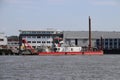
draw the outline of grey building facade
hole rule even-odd
[[[120,49],[120,32],[105,31],[92,31],[92,47],[100,48],[101,44],[101,38],[102,36],[102,41],[103,49],[108,49],[106,50],[113,49]],[[89,37],[88,31],[64,31],[64,41],[66,44],[80,46],[88,46],[89,44],[88,36]]]

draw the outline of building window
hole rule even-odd
[[[29,31],[30,34],[32,34],[32,31]]]
[[[37,46],[37,48],[40,48],[42,46]]]
[[[37,36],[37,38],[41,38],[41,36]]]
[[[32,34],[36,34],[36,32],[34,31],[32,31]]]
[[[26,38],[26,36],[22,36],[22,38]]]
[[[36,36],[32,36],[32,38],[36,38]]]
[[[47,38],[50,38],[50,36],[47,36]]]
[[[26,34],[26,31],[23,31],[22,34]]]
[[[88,40],[89,39],[83,39],[83,43],[86,43]]]
[[[110,39],[108,40],[111,42],[114,40]]]
[[[34,48],[36,48],[36,46],[31,46]]]
[[[19,43],[15,43],[13,44],[17,44]]]
[[[4,41],[4,39],[0,39],[0,41]]]
[[[114,42],[114,45],[117,45],[117,42]]]
[[[114,42],[117,42],[117,39],[114,39]]]
[[[42,36],[42,38],[45,38],[45,36]]]
[[[117,45],[114,45],[115,50],[117,47]]]
[[[50,32],[51,34],[55,32]]]
[[[28,41],[28,43],[31,43],[31,41]]]
[[[119,46],[120,48],[120,44],[119,42]]]
[[[98,39],[95,41],[99,43],[101,41]]]
[[[50,43],[50,41],[47,41],[47,43]]]
[[[46,32],[49,34],[50,34],[50,32]]]
[[[112,46],[113,44],[113,40],[111,39],[109,39],[109,45]]]
[[[42,43],[47,43],[44,41],[42,41]]]
[[[36,43],[36,41],[32,41],[32,43]]]
[[[42,33],[38,31],[37,34],[38,34]]]
[[[112,46],[112,42],[110,42],[109,45]]]
[[[45,32],[41,32],[44,34],[45,34]]]
[[[120,43],[120,39],[119,38],[118,43]]]
[[[108,49],[108,45],[105,45],[105,49]]]
[[[41,41],[37,41],[37,43],[41,43]]]
[[[108,43],[108,39],[105,39],[105,43]]]
[[[27,38],[31,38],[31,36],[27,36]]]
[[[108,42],[105,42],[105,45],[108,45]]]

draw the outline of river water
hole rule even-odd
[[[120,80],[120,55],[109,55],[97,56],[99,55],[93,56],[82,56],[78,55],[80,56],[0,56],[0,80]]]

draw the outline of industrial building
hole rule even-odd
[[[120,32],[116,32],[112,31],[114,32],[110,31],[92,31],[91,35],[92,37],[92,44],[90,44],[94,47],[99,48],[101,45],[101,36],[102,38],[102,43],[103,49],[109,50],[112,49],[120,49]],[[84,46],[82,47],[87,46],[88,46],[89,42],[88,39],[88,35],[89,37],[88,31],[64,31],[64,39],[65,43],[69,44],[69,45]]]

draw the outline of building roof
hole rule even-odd
[[[92,31],[92,38],[94,39],[98,39],[102,36],[104,38],[120,38],[120,32],[110,31]],[[89,34],[88,33],[90,32],[86,31],[64,31],[64,38],[75,39],[82,39],[83,38],[88,39]]]
[[[19,32],[26,31],[62,31],[57,29],[52,28],[48,28],[46,29],[28,29],[24,30],[26,29],[22,30],[19,30]]]
[[[41,30],[43,29],[39,30],[31,30],[27,29],[29,30],[19,30],[20,34],[63,34],[63,31],[54,29],[47,29]]]

